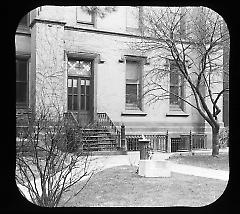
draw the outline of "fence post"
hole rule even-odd
[[[190,129],[189,143],[189,145],[190,149],[189,147],[191,153],[192,149],[192,133]]]
[[[165,152],[168,152],[168,129],[166,135],[165,148]]]
[[[125,126],[123,123],[121,126],[121,148],[125,150],[127,150],[126,140],[125,133]]]

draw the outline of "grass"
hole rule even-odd
[[[183,156],[179,155],[170,157],[170,160],[173,162],[181,164],[185,164],[189,165],[202,167],[214,169],[224,170],[228,171],[229,169],[229,157],[227,153],[220,153],[218,158],[216,157],[214,157],[209,154],[199,154],[195,153],[194,155],[185,155]]]
[[[129,166],[120,166],[108,169],[107,169],[98,173],[91,179],[86,187],[74,198],[64,205],[68,207],[74,206],[79,207],[83,206],[90,207],[114,207],[118,206],[131,207],[142,206],[140,207],[151,206],[149,207],[158,206],[162,207],[171,206],[204,206],[213,202],[222,194],[226,187],[227,182],[223,181],[174,173],[173,172],[171,178],[148,178],[140,177],[136,172],[137,167]],[[79,182],[68,192],[64,194],[59,206],[63,206],[64,202],[76,191],[80,189],[84,182]]]

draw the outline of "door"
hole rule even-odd
[[[92,117],[91,108],[92,110],[92,105],[93,93],[90,93],[93,86],[91,83],[91,78],[92,62],[90,61],[69,60],[68,63],[69,68],[68,69],[68,111],[72,111],[76,116],[80,125],[83,127],[87,125],[91,122]]]

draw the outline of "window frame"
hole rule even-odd
[[[18,25],[18,29],[25,30],[25,31],[29,31],[30,27],[29,29],[30,21],[30,15],[28,12],[27,14],[23,16],[20,20]],[[20,22],[22,21],[25,16],[27,20],[27,24],[26,25]]]
[[[79,10],[82,10],[83,13],[82,7],[81,9],[81,6],[76,6],[76,22],[79,24],[83,24],[93,26],[97,25],[96,24],[96,17],[95,13],[89,14],[90,17],[91,15],[91,20],[90,22],[82,20],[78,17]]]
[[[92,72],[90,75],[72,74],[69,74],[67,68],[67,111],[75,112],[84,111],[90,111],[90,102],[91,104],[90,96]],[[73,101],[74,93],[71,93],[71,95],[72,109],[69,109],[69,103],[68,99],[69,95],[68,88],[68,80],[70,79],[76,79],[77,81],[77,109],[74,109]],[[84,102],[84,110],[81,109],[81,104],[80,100],[82,95],[81,86],[81,80],[83,80],[85,81],[85,85]],[[91,63],[91,73],[93,69],[93,61],[91,60],[75,58],[76,57],[70,57],[69,56],[68,61],[86,61]],[[89,86],[89,94],[87,94],[86,84],[86,80],[90,81]],[[89,106],[87,110],[87,98],[88,100],[88,106]],[[73,87],[72,85],[72,89],[73,91]],[[72,83],[73,85],[73,80]]]
[[[132,57],[126,57],[126,75],[127,73],[127,64],[128,62],[132,62],[136,63],[138,67],[137,70],[137,80],[128,80],[125,74],[125,109],[128,110],[142,110],[142,100],[140,97],[142,93],[142,76],[143,70],[142,66],[143,64],[142,59],[136,57]],[[127,95],[127,85],[136,85],[137,87],[137,104],[131,103],[127,103],[126,97]]]
[[[169,79],[169,105],[170,111],[185,111],[185,107],[184,102],[183,100],[179,98],[180,97],[185,98],[185,83],[184,78],[178,70],[177,73],[173,73],[176,74],[177,74],[178,82],[178,84],[173,84],[171,81],[171,74],[173,74],[172,72],[172,66],[176,67],[174,69],[180,70],[179,69],[176,65],[173,65],[177,63],[173,60],[169,60],[169,72],[170,70]],[[171,89],[173,87],[178,88],[178,95],[179,97],[176,97],[178,100],[178,104],[175,104],[171,103],[171,96],[175,96],[174,95],[170,93],[172,92]]]
[[[29,107],[29,78],[30,58],[29,56],[17,56],[16,59],[16,73],[18,68],[17,61],[20,60],[18,61],[22,61],[26,62],[26,81],[24,81],[24,83],[26,83],[26,101],[24,102],[17,102],[17,93],[16,96],[16,108],[23,109],[25,109]],[[16,84],[17,86],[17,82],[23,82],[23,81],[17,81],[17,75],[16,77]]]
[[[133,32],[137,32],[141,29],[140,28],[142,17],[142,7],[140,6],[127,6],[126,9],[126,31]],[[129,23],[128,25],[129,21],[128,22],[129,18],[129,11],[128,13],[129,8],[136,8],[138,13],[138,26],[136,27],[129,26]],[[131,17],[132,19],[132,14]]]
[[[179,16],[178,20],[177,29],[175,32],[176,33],[170,32],[170,38],[173,39],[179,39],[181,36],[181,38],[185,36],[186,34],[186,22],[185,18],[187,17],[183,17],[183,16],[185,12],[185,10],[183,6],[182,8],[181,6],[180,11],[171,11],[171,15],[174,16]]]

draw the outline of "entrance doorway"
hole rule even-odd
[[[68,111],[70,111],[74,113],[77,117],[79,124],[83,127],[87,125],[91,122],[92,116],[93,102],[93,98],[92,69],[92,61],[82,60],[69,60],[68,63]]]

